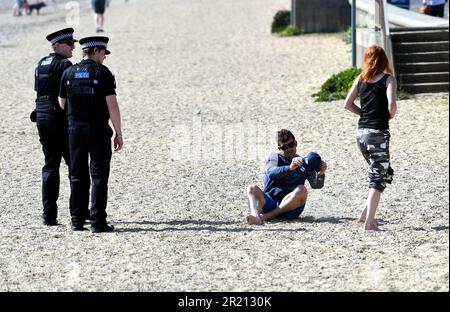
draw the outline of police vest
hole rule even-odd
[[[60,61],[66,59],[62,56],[57,54],[53,54],[48,56],[41,59],[38,64],[35,71],[35,89],[37,93],[36,104],[36,110],[39,112],[48,112],[57,109],[59,106],[58,100],[60,77],[54,73],[55,67]]]
[[[106,104],[106,101],[101,99],[98,76],[99,76],[100,66],[96,63],[78,63],[68,69],[67,80],[65,86],[67,93],[67,116],[71,116],[88,117],[94,119],[108,119],[109,115]]]

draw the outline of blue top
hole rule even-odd
[[[297,186],[304,185],[307,179],[313,189],[318,189],[323,187],[324,183],[325,175],[319,175],[315,170],[307,170],[303,165],[296,170],[292,171],[290,169],[291,160],[287,159],[277,152],[272,152],[267,158],[265,162],[264,179],[264,192],[277,201],[281,201],[286,195],[294,190]]]

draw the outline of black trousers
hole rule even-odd
[[[105,224],[107,215],[106,211],[107,201],[108,181],[110,170],[110,164],[112,152],[111,145],[111,139],[113,132],[108,124],[100,124],[96,122],[80,120],[69,118],[69,147],[71,159],[70,165],[71,183],[70,208],[72,223],[76,225],[84,225],[83,212],[88,209],[89,199],[90,180],[92,180],[91,199],[91,220],[93,226]]]
[[[46,220],[55,220],[57,217],[57,202],[59,195],[60,177],[59,170],[62,157],[69,167],[70,162],[69,157],[67,121],[65,114],[62,112],[37,113],[37,117],[36,122],[40,141],[45,159],[45,163],[42,169],[42,190],[43,218]],[[70,168],[69,170],[69,179],[70,177]]]

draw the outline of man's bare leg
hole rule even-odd
[[[365,222],[363,228],[365,230],[370,230],[379,231],[380,229],[375,219],[376,210],[377,210],[379,203],[381,195],[380,191],[373,188],[370,188],[367,200],[367,209]]]
[[[262,215],[262,221],[271,220],[277,217],[282,214],[293,210],[305,204],[307,197],[308,193],[306,187],[302,186],[299,186],[290,193],[284,197],[282,201],[279,206],[275,209],[269,212]]]
[[[245,217],[245,223],[249,224],[258,225],[263,223],[263,222],[260,216],[261,211],[265,204],[265,200],[263,191],[256,185],[252,185],[248,186],[247,190],[248,202],[251,213],[251,215]]]

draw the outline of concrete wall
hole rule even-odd
[[[357,67],[361,67],[363,64],[363,56],[366,48],[374,44],[381,45],[381,37],[380,33],[374,30],[374,19],[375,5],[373,0],[356,0],[356,24],[367,27],[368,28],[356,28],[356,62]],[[448,19],[439,18],[421,14],[413,11],[402,9],[388,3],[387,8],[388,19],[390,27],[395,28],[400,27],[448,27],[449,23]],[[353,0],[347,0],[350,5]]]
[[[374,29],[362,28],[357,28],[356,31],[356,66],[361,69],[364,63],[364,58],[363,60],[365,50],[370,46],[376,44],[382,46],[382,41],[380,32],[376,32]]]
[[[449,27],[449,19],[435,17],[421,14],[413,11],[400,8],[390,4],[387,4],[387,11],[390,27]],[[356,21],[357,25],[363,25],[370,28],[374,27],[374,19],[375,5],[373,0],[356,0]],[[346,0],[351,6],[352,0]]]
[[[348,4],[348,0],[292,0],[292,24],[297,27],[304,30],[305,33],[324,32],[335,32],[344,31],[349,27],[351,22],[350,5]]]

